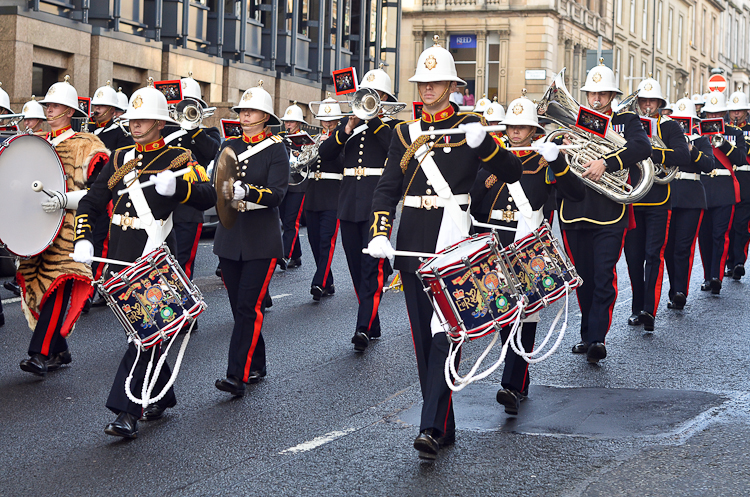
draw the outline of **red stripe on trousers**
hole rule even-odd
[[[262,311],[262,308],[271,278],[275,270],[277,259],[273,258],[271,262],[259,296],[256,302],[255,307],[256,317],[254,325],[253,338],[246,360],[246,363],[243,374],[243,381],[247,383],[249,374],[252,361],[252,357],[258,341],[264,318]]]
[[[569,246],[567,238],[566,231],[562,230],[563,240],[564,246],[568,256],[573,266],[575,266],[575,262],[573,257],[572,252]],[[577,298],[579,306],[579,311],[583,312],[582,311],[581,305],[580,303],[580,299]],[[577,296],[579,291],[577,288],[576,290]]]
[[[56,293],[53,311],[52,315],[48,324],[41,350],[42,355],[48,356],[50,344],[53,336],[58,327],[58,323],[62,310],[63,295],[65,290],[65,284],[58,286]]]
[[[382,291],[384,283],[384,272],[383,270],[385,259],[379,259],[378,266],[378,270],[377,287],[373,300],[372,312],[371,317],[368,324],[368,330],[370,329],[375,318],[377,314],[382,295]]]
[[[701,210],[698,223],[691,247],[690,260],[688,271],[687,286],[685,295],[687,296],[689,291],[691,274],[694,262],[694,253],[697,240],[698,240],[699,232],[705,210]]]
[[[331,239],[326,267],[322,284],[324,289],[326,288],[326,284],[328,276],[330,273],[330,269],[332,262],[333,257],[338,233],[340,221],[337,218],[336,227],[334,233]]]
[[[608,315],[609,319],[607,329],[607,333],[611,325],[614,305],[615,305],[618,295],[617,279],[616,262],[612,269],[614,277],[613,284],[614,289],[615,293],[615,297],[611,305],[610,304]],[[620,249],[618,253],[617,261],[621,256],[625,241],[627,230],[624,230],[623,237]],[[605,335],[606,338],[606,332]]]
[[[185,272],[188,279],[192,279],[192,270],[196,255],[199,243],[203,225],[204,224],[200,223],[197,228],[195,240],[194,240],[190,256],[184,267]]]
[[[305,196],[303,196],[295,223],[295,235],[290,248],[290,252],[286,258],[291,259],[293,253],[293,249],[297,242],[299,235],[300,223],[302,214],[304,211],[304,202]]]
[[[735,211],[735,206],[732,206],[732,214],[729,221],[729,226],[724,236],[724,240],[723,251],[720,266],[719,277],[720,281],[723,281],[724,273],[724,269],[726,262],[728,251],[729,244],[730,232],[732,228],[732,224]]]
[[[661,248],[659,258],[659,270],[654,291],[654,303],[653,316],[656,316],[657,311],[661,295],[664,267],[664,255],[667,243],[672,211],[669,209],[666,228],[664,242]]]

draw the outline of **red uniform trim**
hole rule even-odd
[[[671,218],[672,210],[669,209],[665,233],[664,242],[661,248],[659,257],[660,263],[659,272],[656,280],[656,284],[654,290],[654,303],[653,316],[656,316],[662,291],[662,285],[664,269],[664,255],[668,240],[668,236]]]
[[[187,262],[184,269],[187,277],[192,280],[192,271],[201,235],[203,225],[202,223],[197,226],[196,235],[192,246],[191,253]]]
[[[263,312],[262,311],[266,293],[276,266],[277,259],[275,258],[271,260],[268,271],[255,306],[256,317],[254,325],[253,338],[250,349],[249,349],[243,374],[243,381],[247,382],[249,378],[249,375],[252,362],[252,357],[258,341],[260,334],[264,318]]]
[[[44,356],[49,356],[49,350],[51,341],[56,329],[57,329],[62,309],[62,305],[64,292],[64,285],[59,286],[55,298],[54,306],[52,315],[46,329],[41,352]]]
[[[373,297],[373,303],[371,316],[368,325],[368,330],[370,330],[373,322],[377,314],[380,302],[382,297],[383,291],[382,291],[384,283],[385,276],[383,271],[384,263],[386,259],[379,259],[378,266],[377,288]]]
[[[328,276],[329,275],[335,248],[340,222],[337,218],[336,227],[333,236],[332,236],[329,248],[329,253],[323,280],[323,287],[325,290]]]
[[[689,284],[694,263],[695,247],[698,239],[700,228],[705,211],[701,209],[699,220],[693,240],[691,247],[690,262],[688,272],[688,276],[687,281],[688,283],[685,294],[687,298],[689,290]]]
[[[724,272],[723,268],[725,267],[728,252],[729,244],[730,233],[732,229],[733,218],[735,211],[735,206],[732,206],[732,214],[730,218],[728,228],[724,236],[724,240],[723,251],[721,260],[720,267],[721,268],[719,278],[723,282]]]
[[[607,331],[605,334],[605,344],[606,342],[606,333],[607,335],[611,326],[613,311],[618,295],[617,277],[616,264],[612,269],[614,277],[613,282],[615,297],[611,305],[609,306]],[[618,255],[617,259],[619,260],[621,256],[625,241],[627,230],[624,230],[620,249]]]
[[[302,202],[300,203],[300,207],[296,218],[295,225],[295,234],[292,242],[290,247],[290,251],[286,258],[291,259],[293,252],[294,248],[298,242],[299,233],[301,218],[304,211],[304,203],[305,195],[303,195]]]

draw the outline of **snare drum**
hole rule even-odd
[[[507,252],[500,248],[495,236],[491,233],[473,236],[443,250],[436,256],[424,262],[417,272],[423,284],[429,291],[433,305],[450,328],[446,332],[450,340],[459,341],[463,333],[473,340],[494,331],[496,322],[499,326],[504,326],[516,319],[520,311],[517,305],[520,296],[518,292],[519,281],[507,266]]]
[[[133,266],[130,266],[115,274],[103,284],[97,284],[100,292],[104,297],[125,329],[126,333],[142,350],[146,350],[168,339],[180,331],[187,322],[197,317],[207,307],[200,291],[186,276],[182,269],[166,247],[162,247],[138,259]]]

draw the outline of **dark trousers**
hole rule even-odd
[[[724,269],[729,243],[729,232],[732,222],[734,205],[708,208],[704,213],[699,230],[699,247],[704,270],[704,281],[716,278],[723,280]]]
[[[39,317],[32,336],[28,351],[29,357],[39,353],[48,356],[55,355],[68,349],[68,344],[61,334],[61,328],[64,322],[74,283],[73,279],[69,279],[49,294],[47,298],[41,307]]]
[[[192,222],[174,223],[173,231],[176,238],[176,259],[185,272],[187,277],[193,279],[195,261],[203,225],[202,223]]]
[[[736,265],[744,265],[747,259],[748,249],[748,245],[750,242],[750,200],[743,200],[735,206],[734,216],[730,233],[729,242],[729,249],[727,255],[726,266],[731,269]]]
[[[289,259],[297,259],[301,257],[301,247],[299,241],[299,232],[301,219],[304,212],[304,192],[287,192],[279,207],[279,211],[282,224],[283,233],[282,237],[284,252],[284,258]]]
[[[333,210],[327,211],[306,211],[307,233],[311,249],[315,258],[316,266],[316,271],[312,281],[311,286],[318,286],[324,289],[330,288],[334,284],[334,280],[331,268],[339,227],[339,222],[337,218],[337,211]]]
[[[690,277],[693,264],[695,244],[698,237],[699,228],[704,211],[700,209],[688,209],[674,208],[670,221],[668,241],[664,257],[670,284],[669,295],[670,301],[678,292],[688,296]]]
[[[389,261],[385,259],[374,258],[362,253],[362,249],[367,247],[369,240],[369,222],[352,222],[340,220],[342,242],[354,288],[359,302],[356,326],[356,330],[368,334],[370,338],[376,338],[382,335],[378,313],[378,309],[382,296],[382,290],[385,282],[392,271]]]
[[[431,428],[438,431],[442,434],[455,431],[455,422],[452,404],[452,392],[446,383],[444,373],[445,362],[449,352],[449,344],[444,333],[439,333],[433,337],[430,325],[433,312],[433,307],[418,278],[414,273],[408,273],[401,271],[408,316],[410,323],[415,350],[419,377],[423,401],[420,426],[420,432]],[[457,357],[456,368],[458,368],[458,361],[461,357]]]
[[[581,312],[581,340],[588,343],[603,342],[611,324],[612,312],[617,296],[617,282],[616,265],[622,251],[625,235],[625,229],[602,226],[590,229],[563,230],[563,237],[567,253],[584,283],[576,290]]]
[[[234,325],[230,343],[227,376],[232,376],[247,382],[251,371],[266,371],[265,343],[261,332],[265,310],[263,303],[278,259],[261,259],[246,261],[237,261],[220,257],[223,280],[228,293],[234,319]]]
[[[509,346],[506,357],[501,384],[503,388],[514,390],[528,396],[528,390],[530,381],[528,373],[528,362],[519,356]],[[537,327],[537,323],[533,322],[522,323],[521,334],[521,342],[526,353],[533,351]],[[504,327],[501,332],[503,342],[507,339],[507,335],[511,327]]]
[[[664,252],[666,248],[670,222],[671,210],[660,206],[635,206],[634,211],[636,225],[635,229],[627,231],[624,248],[632,290],[632,314],[637,314],[641,311],[645,311],[654,316],[656,315],[662,288],[664,261]]]
[[[106,407],[116,414],[126,412],[138,418],[142,415],[142,406],[130,401],[125,392],[125,383],[137,356],[137,347],[131,342],[119,365],[116,375],[107,400]],[[131,392],[137,398],[141,398],[145,373],[152,354],[152,349],[141,352],[130,385]],[[171,376],[171,370],[166,360],[159,374],[156,384],[152,392],[152,396],[157,396],[168,382]],[[170,388],[166,395],[158,403],[163,406],[172,407],[176,405],[176,398],[173,388]],[[167,345],[163,342],[155,346],[156,350],[152,368],[156,366],[162,351],[162,347]]]

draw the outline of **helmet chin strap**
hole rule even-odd
[[[131,131],[133,138],[140,138],[147,135],[157,126],[160,121],[156,120],[155,120],[153,125],[145,132],[140,134],[136,134]]]
[[[450,81],[449,83],[444,91],[432,105],[440,104],[443,100],[448,94],[450,90],[451,86]],[[422,92],[419,92],[420,96],[420,100],[421,98],[424,103],[424,98],[421,93]]]
[[[532,126],[531,129],[527,135],[520,140],[515,142],[512,138],[508,135],[511,142],[513,146],[524,146],[524,144],[528,141],[530,145],[530,143],[536,128]]]
[[[49,122],[57,120],[69,114],[73,109],[69,107],[66,111],[56,116],[51,118],[47,118],[48,123]]]

